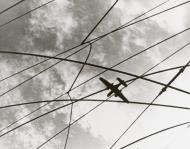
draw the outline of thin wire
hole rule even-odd
[[[84,44],[87,39],[93,32],[97,27],[109,13],[114,7],[117,3],[119,0],[116,0],[114,3],[102,17],[92,29],[87,35],[81,43],[82,44]]]
[[[70,92],[73,87],[73,86],[77,80],[83,69],[85,65],[85,64],[83,64],[77,75],[74,80],[68,92],[68,95],[71,101],[71,99]],[[64,145],[64,149],[66,149],[69,136],[70,131],[70,127],[69,126],[68,130],[66,137],[66,140]],[[90,43],[90,48],[87,56],[85,60],[85,63],[87,62],[90,56],[92,48],[92,46]],[[70,126],[72,118],[73,108],[73,104],[71,104],[71,109],[70,114],[69,125]]]
[[[160,7],[170,1],[171,0],[168,0],[164,1],[164,2],[159,4],[147,11],[139,15],[130,21],[124,24],[117,29],[119,29],[127,25],[135,20],[138,20],[136,19],[140,18],[150,12]]]
[[[112,149],[116,144],[128,131],[136,122],[144,113],[148,110],[152,103],[154,103],[158,97],[159,97],[166,91],[167,87],[167,86],[161,89],[161,90],[156,97],[152,100],[151,104],[146,107],[138,116],[130,125],[118,138],[111,146],[110,149]],[[177,76],[178,78],[180,74],[183,73],[183,72],[188,64],[190,63],[190,60],[184,67],[180,69],[176,75],[169,81],[168,85],[169,85],[174,81],[175,81],[176,78],[177,80]]]
[[[135,24],[151,18],[161,14],[163,13],[179,7],[184,5],[190,2],[190,1],[185,1],[187,2],[184,2],[169,8],[154,14],[139,20],[135,22],[129,24],[125,26],[117,28],[116,29],[109,32],[103,35],[90,40],[85,42],[86,43],[94,41],[95,42],[98,40],[103,38],[115,32],[123,29],[133,25]]]
[[[72,118],[73,109],[73,105],[70,94],[68,92],[68,95],[70,99],[72,104],[71,105],[70,113],[69,122],[68,127],[69,125],[68,129],[65,142],[64,147],[64,149],[66,149],[67,145],[70,132],[70,126]]]
[[[57,100],[46,100],[40,101],[28,102],[24,103],[14,104],[3,106],[0,107],[0,109],[9,108],[17,106],[30,105],[34,104],[47,103],[61,102],[66,101],[66,102],[69,101],[75,101],[80,99],[59,99]],[[190,110],[190,107],[177,106],[173,105],[159,104],[143,102],[137,102],[131,101],[127,104],[143,105],[148,105],[162,107],[175,108],[177,109]],[[99,99],[87,99],[85,98],[84,100],[80,100],[80,102],[100,102],[104,101],[108,103],[120,103],[124,104],[125,103],[126,105],[126,102],[122,101],[118,100],[120,101],[114,100],[107,100],[107,101]]]
[[[55,1],[56,0],[50,0],[52,1],[48,1],[48,2],[41,5],[33,9],[32,9],[29,11],[19,16],[12,19],[11,20],[4,23],[0,25],[0,29],[5,26],[12,22],[13,22],[21,18],[26,15],[31,13],[47,5]]]
[[[168,127],[159,131],[157,131],[146,136],[132,142],[120,148],[121,149],[123,149],[132,145],[143,140],[151,137],[158,134],[172,129],[183,126],[184,125],[186,125],[190,123],[190,121],[182,123],[169,127]]]
[[[12,8],[13,8],[21,3],[25,1],[26,0],[21,0],[19,1],[7,8],[1,11],[0,10],[0,15],[1,15],[6,12]]]

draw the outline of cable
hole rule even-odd
[[[124,27],[135,20],[141,17],[154,10],[165,4],[171,0],[168,0],[164,1],[164,2],[159,4],[147,11],[139,15],[130,21],[124,24],[117,29],[120,29],[121,27],[121,30],[123,26]]]
[[[72,118],[73,108],[73,104],[71,104],[71,109],[70,113],[69,126],[68,131],[66,137],[65,146],[64,144],[64,149],[66,149],[67,144],[70,131],[70,126]],[[70,92],[73,87],[73,86],[78,78],[83,69],[85,65],[85,64],[83,64],[77,75],[74,80],[68,92],[67,93],[71,101],[71,99]],[[90,48],[87,56],[85,60],[85,63],[87,62],[91,53],[92,47],[92,46],[90,43]]]
[[[92,29],[87,35],[81,43],[82,44],[84,44],[87,39],[97,27],[109,13],[117,3],[119,0],[116,0],[114,3],[102,17]]]
[[[5,26],[12,22],[13,22],[18,19],[22,18],[22,17],[35,11],[41,8],[42,7],[43,7],[55,1],[56,0],[50,0],[52,1],[48,1],[48,2],[41,5],[23,14],[19,16],[14,18],[11,20],[0,25],[0,29]]]
[[[26,0],[21,0],[19,1],[7,8],[1,11],[0,10],[0,15],[1,15],[12,8],[16,6],[25,1]]]
[[[66,149],[67,145],[70,132],[70,126],[72,118],[73,108],[73,103],[72,103],[70,94],[68,92],[68,95],[72,104],[71,103],[71,108],[70,113],[69,122],[68,127],[69,125],[68,129],[65,142],[64,147],[64,149]]]
[[[125,104],[127,103],[123,101],[111,100],[106,100],[108,101],[97,99],[87,99],[85,98],[84,100],[74,99],[68,99],[48,100],[38,101],[30,102],[22,103],[14,104],[3,106],[0,107],[0,109],[9,108],[17,106],[31,105],[34,104],[49,103],[60,102],[67,101],[65,102],[72,101],[77,101],[79,100],[81,102],[102,102],[104,101],[108,103],[120,103]],[[138,102],[130,101],[129,104],[142,105],[148,105],[162,107],[175,108],[177,109],[190,110],[190,107],[185,107],[172,105],[158,104],[143,102]]]
[[[120,148],[121,149],[123,149],[132,145],[143,140],[151,137],[157,134],[170,130],[175,128],[180,127],[184,125],[186,125],[190,123],[190,121],[182,123],[169,127],[168,127],[159,131],[157,131],[146,136],[132,142]]]
[[[152,100],[151,104],[146,107],[138,116],[130,125],[118,138],[111,146],[110,149],[112,149],[116,144],[126,133],[127,131],[128,133],[128,131],[136,122],[144,113],[148,110],[152,103],[154,103],[157,98],[166,91],[167,87],[166,85],[165,87],[161,89],[161,90],[156,97]],[[183,72],[188,64],[190,63],[190,60],[185,66],[181,68],[175,76],[169,81],[168,85],[169,85]]]

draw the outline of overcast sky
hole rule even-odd
[[[77,45],[80,44],[85,37],[115,1],[111,0],[55,0],[55,2],[49,4],[28,15],[0,28],[0,51],[11,51],[35,53],[53,56]],[[189,27],[190,23],[189,14],[190,3],[175,9],[146,20],[116,32],[98,41],[92,45],[92,51],[87,62],[103,66],[110,67],[140,51],[168,37]],[[117,139],[143,110],[146,106],[121,103],[105,103],[73,125],[70,132],[67,147],[69,149],[109,149]],[[1,99],[0,106],[25,102],[47,100],[51,100],[68,91],[82,65],[67,62],[62,62],[6,94],[0,97]],[[70,106],[67,106],[32,122],[0,138],[0,148],[7,149],[35,149],[45,141],[67,126],[69,121]],[[115,146],[116,149],[155,131],[183,122],[190,121],[189,116],[190,112],[187,110],[175,109],[163,107],[150,107],[145,113],[130,129]],[[190,31],[187,31],[182,34],[163,43],[143,53],[116,67],[116,69],[140,75],[172,53],[180,48],[189,42]],[[87,40],[89,40],[104,34],[127,22],[164,1],[160,0],[119,0],[111,11],[90,36]],[[189,140],[190,132],[188,125],[157,135],[128,147],[130,149],[177,149],[181,148],[185,149],[189,148],[190,144]],[[5,127],[21,118],[45,103],[37,104],[1,109],[0,116],[0,133],[2,134],[12,128],[53,109],[70,102],[61,102],[59,103],[51,103],[5,130],[1,131]],[[43,60],[43,58],[17,55],[0,54],[0,80]],[[150,102],[154,99],[162,88],[162,86],[146,81],[139,79],[122,91],[125,96],[131,101]],[[59,61],[54,60],[50,60],[29,70],[23,72],[9,79],[0,82],[0,95],[13,87],[55,63]],[[172,89],[168,89],[154,102],[156,103],[190,107],[190,103],[189,99],[189,95]],[[26,0],[23,3],[0,15],[0,25],[48,1],[46,0]],[[190,54],[189,45],[175,55],[151,71],[152,72],[185,64],[190,60]],[[99,77],[97,77],[87,83],[70,92],[71,97],[76,99],[92,93],[104,88],[104,85],[99,81]],[[97,105],[100,102],[79,102],[74,104],[73,109],[72,122]],[[190,72],[188,67],[171,85],[190,92]],[[103,71],[102,69],[85,66],[74,86],[78,85],[86,80]],[[41,148],[47,149],[63,149],[67,132],[66,130]],[[179,70],[174,70],[147,77],[167,84]],[[121,77],[124,81],[133,77],[113,72],[108,71],[101,76],[112,82],[117,83],[116,78]],[[185,0],[171,0],[162,6],[142,17],[145,17],[183,2]],[[90,49],[89,45],[87,48],[70,57],[71,59],[85,61]],[[20,0],[0,0],[0,11],[10,6]],[[106,100],[108,91],[106,91],[88,98]],[[64,58],[80,49],[77,48],[59,56]],[[70,98],[66,95],[59,99],[68,99]],[[110,99],[120,101],[120,98],[114,97]]]

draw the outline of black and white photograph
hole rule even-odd
[[[190,32],[190,1],[184,0],[0,0],[0,149],[190,149]]]

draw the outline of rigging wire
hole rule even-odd
[[[86,43],[85,42],[88,38],[94,31],[97,27],[109,13],[114,7],[118,2],[120,0],[116,0],[114,3],[102,17],[92,29],[87,35],[81,43],[82,44]]]
[[[130,125],[118,138],[111,146],[110,149],[112,149],[116,144],[128,131],[136,122],[144,113],[148,110],[152,103],[154,103],[158,97],[159,97],[165,92],[168,87],[166,87],[169,85],[174,81],[175,81],[176,78],[177,80],[177,76],[178,78],[180,74],[183,73],[183,72],[188,64],[190,63],[190,60],[185,66],[181,68],[178,72],[168,83],[167,86],[164,87],[163,87],[156,97],[152,100],[151,104],[146,107],[138,116]]]
[[[70,99],[70,98],[68,99],[63,99],[51,100],[47,100],[39,101],[29,102],[14,104],[4,106],[0,106],[0,109],[9,108],[17,106],[30,105],[35,104],[48,103],[57,102],[61,102],[66,101],[64,102],[73,101],[77,101],[79,100],[79,102],[102,102],[104,101],[108,103],[123,103],[121,104],[125,103],[125,104],[127,103],[123,101],[113,100],[107,100],[107,101],[99,99],[87,99],[85,98],[84,100],[74,99]],[[190,107],[178,106],[173,105],[159,104],[154,103],[150,104],[152,103],[142,102],[137,102],[131,101],[127,104],[143,105],[148,105],[162,107],[175,108],[177,109],[190,110]]]
[[[34,8],[27,12],[23,14],[8,21],[2,24],[0,24],[0,29],[5,26],[8,25],[8,24],[13,22],[19,19],[28,14],[30,14],[35,11],[51,3],[55,1],[56,0],[52,0],[50,1],[49,1],[35,8]]]
[[[15,3],[9,7],[1,11],[0,10],[0,15],[1,15],[6,12],[12,8],[13,8],[18,5],[25,1],[26,0],[21,0]]]
[[[70,130],[70,126],[72,118],[73,108],[73,104],[71,104],[71,108],[69,122],[69,126],[68,131],[66,136],[66,140],[64,145],[64,149],[66,149],[69,136]],[[70,95],[70,92],[78,78],[85,66],[85,64],[84,64],[83,64],[77,75],[74,80],[70,88],[67,93],[71,101],[71,99],[72,99]],[[90,43],[90,48],[87,56],[85,60],[85,63],[87,62],[90,56],[92,48],[92,46]]]
[[[153,136],[167,131],[172,129],[186,125],[188,125],[190,122],[190,121],[182,123],[169,127],[168,127],[159,131],[157,131],[148,135],[134,141],[120,148],[121,149],[127,148],[128,147],[132,145],[145,139],[149,138]]]

